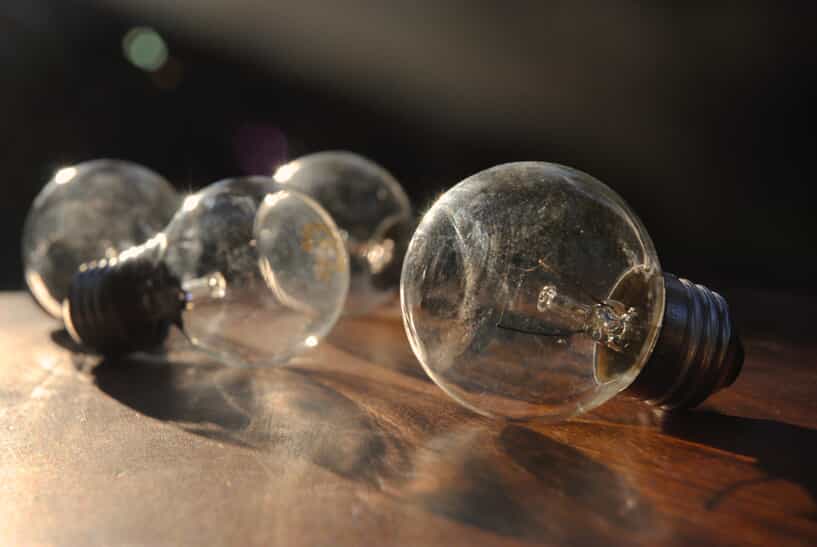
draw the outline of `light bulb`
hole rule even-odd
[[[249,177],[218,182],[186,198],[166,228],[141,245],[125,250],[113,259],[103,259],[80,266],[63,306],[63,319],[73,339],[105,355],[152,349],[166,341],[170,350],[190,344],[229,364],[254,366],[278,364],[315,345],[331,329],[340,314],[348,290],[349,276],[347,257],[342,238],[330,216],[309,197],[281,187],[266,177]]]
[[[404,253],[413,229],[413,216],[409,199],[396,179],[379,165],[354,153],[338,151],[327,151],[304,156],[278,168],[274,176],[276,181],[311,196],[330,213],[344,236],[350,258],[351,280],[350,291],[345,310],[346,314],[361,314],[380,306],[396,295]]]
[[[595,178],[571,168],[543,162],[522,162],[497,166],[465,179],[438,199],[424,216],[409,245],[402,270],[401,299],[405,328],[414,352],[430,377],[457,401],[482,414],[517,419],[562,420],[593,408],[626,389],[640,398],[666,408],[694,406],[715,391],[735,381],[744,355],[722,296],[662,271],[653,244],[643,225],[620,197]]]
[[[122,250],[143,242],[160,231],[172,217],[178,207],[179,197],[168,182],[159,175],[146,168],[126,161],[102,159],[60,168],[36,198],[28,214],[23,232],[22,253],[25,280],[31,293],[40,306],[54,317],[61,318],[61,303],[67,295],[73,274],[82,263],[97,258],[114,257]]]

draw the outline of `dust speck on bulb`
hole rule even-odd
[[[521,162],[497,166],[469,177],[444,194],[425,214],[408,247],[402,270],[401,301],[406,331],[415,354],[431,378],[456,400],[479,413],[516,419],[561,420],[592,409],[626,389],[638,397],[668,409],[696,405],[713,392],[734,382],[744,357],[725,302],[718,294],[662,272],[652,241],[638,218],[618,195],[593,177],[571,168],[543,162]]]
[[[396,294],[404,252],[413,228],[413,216],[409,200],[399,183],[384,169],[373,162],[354,153],[338,151],[327,151],[301,157],[278,168],[274,176],[276,181],[311,196],[327,210],[336,222],[345,238],[350,258],[351,280],[349,297],[345,309],[347,314],[360,314],[380,306]]]
[[[348,262],[342,238],[331,218],[312,198],[284,188],[265,177],[248,177],[218,182],[186,198],[165,229],[144,243],[126,250],[112,260],[91,261],[77,271],[63,306],[63,318],[70,333],[78,341],[102,353],[111,354],[149,350],[163,343],[170,349],[192,345],[229,364],[257,366],[278,364],[317,344],[333,326],[341,311],[349,286]]]
[[[115,257],[122,250],[141,243],[156,234],[166,225],[177,209],[179,201],[177,194],[165,179],[147,168],[122,160],[100,159],[58,169],[36,198],[28,214],[23,232],[22,253],[25,280],[31,293],[42,308],[55,317],[61,317],[61,303],[67,295],[73,274],[81,264],[90,260]]]

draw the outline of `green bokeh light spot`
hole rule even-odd
[[[168,56],[168,52],[166,44],[162,37],[153,29],[148,27],[137,27],[130,30],[123,39],[123,48],[126,59],[134,65],[146,71],[154,71],[162,67],[167,60]]]

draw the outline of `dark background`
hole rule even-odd
[[[58,167],[98,157],[128,158],[162,173],[181,189],[198,188],[223,177],[270,170],[287,158],[324,149],[348,149],[370,157],[395,173],[421,211],[439,192],[478,170],[509,161],[546,160],[575,166],[608,183],[632,205],[651,232],[665,269],[720,288],[782,288],[811,291],[817,268],[813,241],[817,226],[811,198],[814,175],[817,48],[815,3],[805,2],[676,3],[575,2],[371,1],[345,2],[234,0],[119,0],[104,2],[6,0],[0,8],[0,87],[3,193],[0,203],[0,288],[22,288],[18,239],[29,203]],[[123,35],[140,24],[155,28],[168,44],[170,60],[154,73],[137,68],[123,55]]]

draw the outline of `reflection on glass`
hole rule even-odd
[[[400,184],[382,167],[358,155],[347,152],[330,151],[304,156],[278,168],[274,176],[277,182],[311,196],[326,209],[337,223],[345,239],[350,258],[351,274],[350,296],[346,308],[346,313],[359,314],[380,306],[396,294],[402,257],[413,227],[411,205]]]

